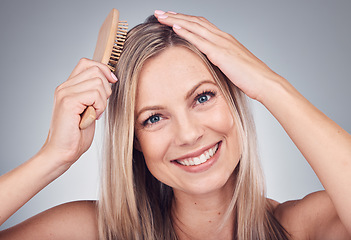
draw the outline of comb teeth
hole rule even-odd
[[[120,21],[119,23],[118,21],[118,26],[115,40],[112,51],[109,61],[108,66],[113,72],[115,71],[115,67],[119,59],[123,49],[124,43],[126,39],[128,28],[128,23],[125,21]]]

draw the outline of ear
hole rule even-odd
[[[134,136],[133,145],[133,146],[137,151],[142,152],[141,148],[140,143],[136,136]]]

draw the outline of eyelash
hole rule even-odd
[[[208,101],[213,97],[216,96],[216,92],[212,90],[206,90],[201,93],[197,94],[195,98],[194,97],[195,104],[204,104]],[[152,113],[146,120],[142,122],[142,124],[144,127],[151,126],[158,123],[160,121],[158,121],[154,123],[147,123],[152,119],[150,118],[157,117],[162,118],[161,115],[162,114]],[[199,97],[207,96],[205,95],[209,95],[211,98],[202,103],[197,103],[197,101],[201,98]]]
[[[144,120],[142,124],[144,127],[153,125],[157,123],[158,122],[152,123],[147,123],[149,122],[151,118],[156,117],[160,117],[161,118],[160,114],[151,114],[145,121]]]
[[[202,103],[197,103],[200,104],[204,104],[209,101],[212,97],[216,96],[216,92],[212,90],[204,90],[206,91],[201,92],[203,93],[197,94],[195,98],[196,102],[202,97],[208,95],[211,97],[211,98],[206,101]]]

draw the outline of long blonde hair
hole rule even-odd
[[[227,219],[235,210],[235,235],[233,239],[247,240],[252,239],[288,239],[286,231],[273,216],[270,206],[265,197],[265,184],[257,153],[255,128],[245,95],[216,67],[192,44],[176,35],[171,28],[160,24],[154,17],[150,17],[146,22],[135,27],[128,33],[123,52],[115,70],[120,81],[113,86],[113,92],[110,98],[107,114],[105,148],[105,155],[102,168],[102,177],[98,210],[99,237],[104,240],[121,239],[178,239],[172,224],[171,209],[173,194],[172,188],[160,182],[148,171],[142,153],[134,149],[134,118],[135,98],[139,73],[145,62],[169,47],[178,46],[189,49],[199,56],[207,65],[215,80],[229,104],[233,117],[237,123],[239,136],[241,141],[242,155],[239,163],[233,174],[236,174],[236,182],[234,194],[226,215]]]

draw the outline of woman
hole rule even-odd
[[[93,137],[94,125],[85,130],[79,130],[79,115],[87,105],[93,105],[100,117],[109,97],[106,155],[100,200],[96,209],[94,202],[78,202],[61,205],[45,212],[13,228],[1,233],[2,239],[38,239],[42,238],[61,239],[318,239],[349,239],[351,231],[349,182],[351,147],[351,136],[322,114],[305,99],[283,78],[272,71],[229,35],[220,31],[205,19],[168,12],[155,11],[155,17],[130,31],[116,72],[119,79],[118,83],[106,66],[84,59],[76,67],[68,80],[57,89],[52,123],[47,141],[39,153],[26,163],[1,178],[1,188],[13,196],[4,198],[0,214],[2,222],[38,191],[68,169],[90,145]],[[308,161],[325,187],[326,191],[312,194],[302,200],[281,204],[265,199],[261,173],[256,155],[254,129],[243,93],[260,102],[276,117]],[[111,92],[109,82],[114,84]]]

